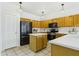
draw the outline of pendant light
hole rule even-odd
[[[64,4],[61,4],[61,10],[64,11]]]
[[[19,2],[19,15],[20,15],[20,19],[22,15],[22,2]],[[21,20],[21,19],[20,20]]]
[[[41,13],[40,17],[41,15],[40,19],[44,19],[45,17],[45,11],[43,10],[42,9]]]
[[[22,9],[22,2],[19,2],[20,9]]]

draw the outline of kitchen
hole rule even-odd
[[[79,3],[77,3],[73,2],[73,3],[70,2],[66,3],[68,2],[60,3],[54,2],[48,3],[44,2],[40,3],[36,3],[28,2],[30,3],[23,2],[15,3],[11,3],[5,2],[7,3],[2,3],[3,9],[2,13],[3,13],[2,15],[4,16],[2,22],[6,22],[4,23],[2,23],[3,28],[2,29],[3,33],[1,33],[5,36],[3,36],[2,47],[2,56],[79,56],[79,45],[78,47],[79,43],[78,43],[79,41],[78,37],[79,35],[79,12],[78,7],[79,9]],[[37,11],[31,11],[31,9],[34,10],[34,9],[35,8]],[[11,8],[13,9],[8,9],[7,7]],[[59,7],[57,11],[56,8],[58,7]],[[36,15],[31,15],[34,13]],[[51,8],[51,6],[52,4],[53,7]],[[47,7],[50,7],[50,8],[45,8]],[[49,13],[50,15],[46,14]],[[50,9],[51,9],[51,11],[50,13]],[[40,16],[40,17],[38,16],[39,14]],[[37,8],[40,7],[39,9]],[[4,11],[6,10],[7,12]],[[28,11],[27,13],[25,12]],[[15,13],[10,13],[13,12]],[[34,7],[33,9],[32,7]],[[28,6],[30,7],[27,7]],[[55,14],[52,14],[53,13]]]

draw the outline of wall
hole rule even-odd
[[[75,30],[78,34],[79,32],[79,27],[61,27],[62,28],[57,28],[59,29],[59,33],[63,33],[68,34],[70,30],[71,32],[73,28],[75,28]]]
[[[37,33],[42,32],[40,33],[44,32],[47,33],[45,32],[50,32],[50,28],[32,28],[32,33],[34,33],[39,32]]]
[[[7,49],[7,47],[6,47],[6,41],[9,39],[9,37],[7,37],[7,34],[9,32],[9,30],[7,32],[6,29],[7,29],[6,27],[6,20],[7,20],[8,23],[9,23],[9,20],[8,19],[11,19],[7,17],[8,16],[12,17],[13,19],[10,20],[17,20],[18,22],[15,23],[14,24],[16,24],[16,32],[15,32],[16,34],[15,35],[16,35],[16,46],[19,46],[20,45],[20,22],[19,21],[21,20],[19,19],[21,15],[22,18],[30,18],[36,20],[36,19],[39,19],[39,17],[35,15],[31,14],[30,13],[24,12],[23,11],[19,10],[19,7],[18,4],[15,2],[15,3],[12,3],[12,2],[10,3],[9,2],[1,2],[1,4],[2,6],[1,6],[1,10],[2,10],[1,12],[3,13],[1,13],[1,17],[2,19],[0,24],[1,24],[1,32],[2,32],[2,50]],[[15,41],[11,43],[14,43]],[[8,41],[11,42],[11,41]],[[9,29],[9,27],[8,28]],[[1,45],[1,43],[0,44]],[[6,19],[7,18],[7,19]],[[1,41],[0,42],[1,42]]]
[[[6,49],[7,47],[6,47],[6,41],[10,38],[5,36],[7,36],[7,34],[9,32],[9,30],[7,32],[6,29],[8,29],[6,28],[6,20],[7,20],[8,23],[9,23],[9,20],[8,19],[10,19],[10,18],[6,17],[10,15],[13,19],[10,20],[17,20],[18,22],[13,23],[16,24],[16,34],[15,34],[17,38],[16,38],[17,40],[16,40],[16,46],[19,46],[19,43],[20,43],[20,33],[19,33],[20,32],[19,30],[20,30],[20,27],[19,24],[20,22],[19,22],[20,19],[19,19],[20,17],[19,17],[20,15],[19,15],[19,12],[18,12],[19,10],[18,10],[18,6],[17,3],[8,3],[8,2],[6,3],[4,2],[0,4],[2,5],[1,11],[2,10],[2,14],[1,14],[2,16],[1,16],[2,20],[1,20],[1,30],[2,30],[2,50]],[[12,43],[14,43],[13,41]],[[8,26],[7,27],[9,28]],[[7,19],[6,19],[7,18]],[[9,41],[10,42],[10,41]]]
[[[0,54],[1,56],[2,46],[2,37],[1,26],[1,15],[2,17],[1,13],[1,9],[0,10]],[[1,3],[0,6],[1,7]]]

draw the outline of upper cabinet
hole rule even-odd
[[[65,26],[64,22],[65,23],[64,17],[60,17],[62,18],[57,18],[53,21],[58,23],[58,27],[64,27]]]
[[[79,26],[79,13],[78,15],[74,15],[74,26]]]
[[[43,20],[41,21],[40,22],[40,28],[48,28],[49,23],[52,23],[52,20]]]
[[[78,16],[73,17],[75,16],[68,16],[64,17],[56,18],[51,21],[56,22],[58,23],[58,27],[71,27],[75,25],[76,23],[76,19],[74,24],[74,18],[77,18],[78,19]],[[78,21],[79,20],[77,20],[77,21]]]
[[[35,28],[40,28],[40,21],[34,20],[32,20],[32,27]]]
[[[20,21],[31,21],[31,19],[25,18],[20,18]]]
[[[40,21],[40,28],[47,28],[48,27],[48,23],[47,20],[42,20],[44,21]]]
[[[76,15],[68,16],[56,18],[54,19],[42,20],[40,21],[36,20],[32,20],[25,18],[20,18],[21,21],[31,21],[32,23],[32,28],[48,28],[50,23],[57,22],[58,23],[58,27],[66,27],[79,26],[79,14]]]
[[[65,25],[65,21],[64,17],[60,17],[62,18],[58,18],[58,26],[60,27],[64,27]]]
[[[70,27],[74,26],[74,20],[73,16],[66,16],[65,18],[64,16],[65,24],[64,22],[65,26],[66,27]]]

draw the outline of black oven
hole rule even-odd
[[[54,33],[48,33],[48,40],[52,40],[56,38],[56,34]]]
[[[56,38],[56,32],[58,32],[58,25],[55,21],[55,23],[51,23],[49,24],[50,32],[48,34],[48,40],[51,40]]]

